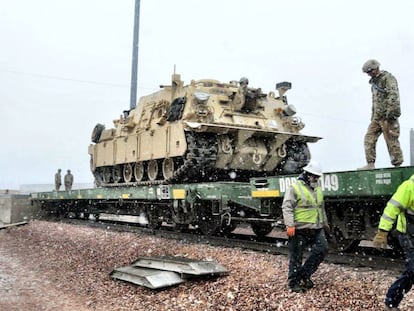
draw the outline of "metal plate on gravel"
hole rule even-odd
[[[183,278],[194,276],[200,276],[204,275],[213,276],[227,275],[228,273],[227,269],[223,266],[213,261],[204,261],[191,259],[183,257],[163,256],[158,257],[146,257],[140,258],[133,262],[131,266],[138,267],[149,268],[170,271],[176,272],[181,274]]]
[[[176,285],[184,282],[179,273],[154,269],[143,268],[137,267],[128,266],[115,269],[110,275],[112,278],[143,286],[153,289],[163,288]]]
[[[183,257],[162,256],[158,257],[142,257],[133,262],[130,266],[117,268],[109,274],[112,278],[147,287],[153,289],[157,289],[176,285],[184,282],[187,278],[202,277],[215,277],[228,274],[227,269],[221,265],[213,261],[203,261],[191,259]]]

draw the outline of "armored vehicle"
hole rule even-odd
[[[173,73],[171,85],[161,86],[159,91],[140,98],[136,107],[124,112],[119,119],[114,120],[114,128],[106,128],[101,124],[96,125],[92,133],[92,143],[88,151],[91,157],[91,168],[97,186],[116,186],[181,182],[193,182],[223,180],[241,181],[254,176],[297,173],[310,161],[310,153],[307,143],[317,141],[319,137],[304,135],[300,133],[304,126],[303,122],[295,116],[296,110],[294,106],[287,103],[285,92],[292,87],[288,81],[276,84],[277,97],[273,91],[266,94],[259,88],[250,88],[246,78],[226,83],[211,79],[193,81],[188,85],[184,85],[180,75]]]

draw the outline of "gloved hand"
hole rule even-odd
[[[327,224],[326,223],[323,227],[324,230],[326,235],[329,235],[331,231],[330,226]]]
[[[385,231],[378,230],[378,231],[373,240],[373,246],[377,248],[387,248],[387,241],[388,233],[389,232]]]
[[[289,237],[293,237],[295,234],[295,227],[287,227],[286,232],[288,236]]]

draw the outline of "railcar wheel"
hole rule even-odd
[[[219,225],[214,222],[213,220],[206,218],[202,219],[198,222],[198,227],[199,229],[204,235],[209,236],[215,235],[219,230]]]
[[[158,215],[151,212],[149,213],[147,213],[148,223],[148,228],[155,230],[158,230],[162,225],[162,221],[158,216]]]
[[[108,167],[104,167],[102,171],[102,178],[103,182],[107,184],[110,183],[112,174],[110,168]]]
[[[174,160],[170,158],[165,158],[163,161],[162,166],[162,170],[164,179],[166,180],[170,178],[174,175]]]
[[[345,238],[341,230],[337,227],[335,227],[333,231],[333,232],[328,239],[330,246],[331,247],[339,251],[350,252],[354,250],[358,247],[360,241],[359,239],[355,239]]]
[[[211,207],[203,205],[202,204],[199,208],[199,214],[197,224],[198,229],[200,230],[202,234],[209,236],[215,235],[219,230],[221,226],[220,225],[220,218],[219,220],[217,216],[212,215]]]
[[[134,173],[135,181],[139,182],[140,180],[141,182],[144,176],[144,167],[142,162],[136,162],[134,166]]]
[[[123,175],[124,181],[128,183],[131,182],[133,174],[133,169],[132,164],[128,163],[123,166]]]
[[[117,165],[113,167],[112,174],[114,183],[119,183],[121,181],[122,177],[122,167],[119,165]]]
[[[148,177],[150,181],[155,181],[158,175],[158,164],[156,160],[152,160],[148,162],[147,171]]]
[[[273,229],[273,228],[271,223],[251,223],[251,227],[253,232],[259,237],[264,237],[270,233]]]
[[[175,230],[181,232],[187,230],[188,230],[189,226],[188,224],[175,224]]]
[[[221,231],[224,235],[229,234],[235,230],[237,228],[238,224],[233,222],[229,225],[223,224],[221,228]]]

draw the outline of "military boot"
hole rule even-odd
[[[369,162],[368,164],[362,167],[358,168],[358,170],[368,170],[375,169],[375,165],[374,162]]]
[[[289,286],[290,290],[293,292],[300,293],[304,293],[305,291],[305,289],[301,286],[298,284],[293,285]]]
[[[314,282],[309,278],[304,278],[302,281],[302,286],[306,289],[310,289],[314,287]]]

